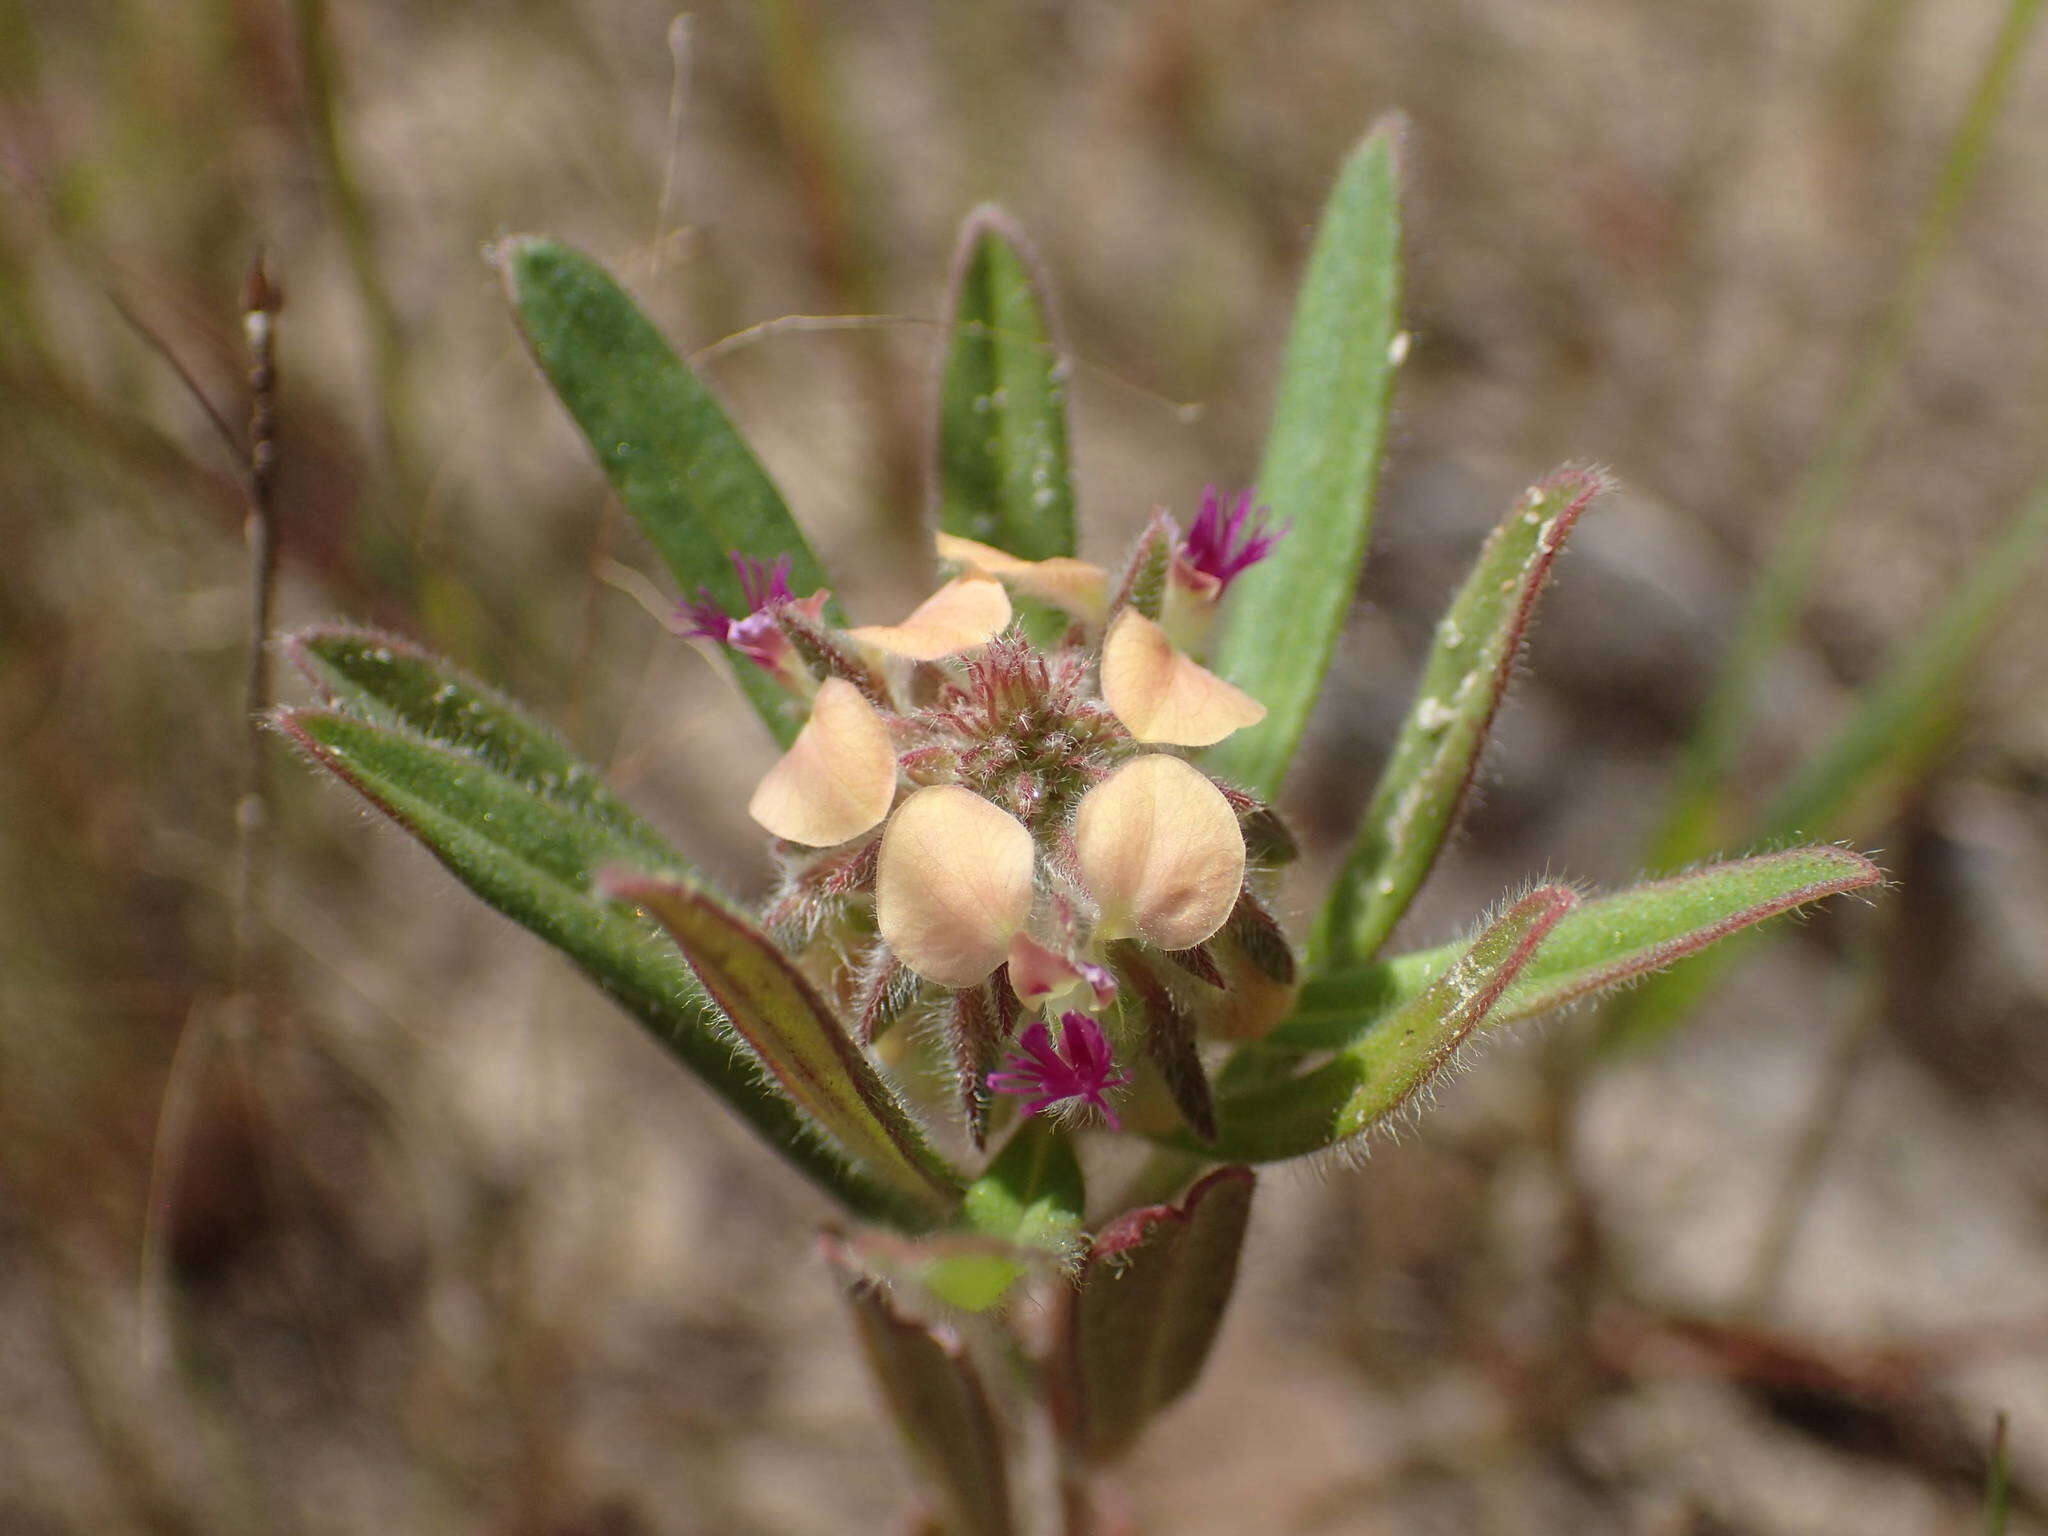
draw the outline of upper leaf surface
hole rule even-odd
[[[1304,1074],[1224,1093],[1217,1103],[1221,1127],[1215,1154],[1255,1163],[1308,1155],[1355,1137],[1407,1104],[1450,1064],[1460,1046],[1490,1017],[1545,940],[1579,901],[1569,888],[1548,885],[1528,893],[1457,951],[1427,982],[1371,1028],[1348,1038],[1333,1059]]]
[[[1534,486],[1490,535],[1467,579],[1440,623],[1412,706],[1366,812],[1357,841],[1337,882],[1323,920],[1322,947],[1331,964],[1372,955],[1387,938],[1417,893],[1456,820],[1513,670],[1535,603],[1573,526],[1608,483],[1596,471],[1567,468]]]
[[[1065,365],[1055,350],[1044,284],[1021,233],[1000,210],[984,206],[963,227],[954,276],[951,338],[941,383],[938,452],[938,514],[942,529],[1035,561],[1074,553],[1075,502],[1070,461]]]
[[[666,881],[614,873],[601,880],[608,895],[645,906],[666,927],[706,990],[786,1092],[867,1169],[910,1202],[937,1216],[954,1208],[961,1193],[960,1181],[930,1147],[918,1126],[810,980],[758,928],[703,891]]]
[[[858,1213],[903,1220],[903,1201],[849,1169],[784,1095],[763,1081],[719,1024],[674,946],[651,924],[591,895],[594,872],[615,863],[653,863],[650,852],[635,839],[513,781],[475,757],[426,742],[410,733],[329,710],[280,711],[276,722],[291,740],[425,845],[450,871],[481,898],[565,953],[782,1154]]]
[[[683,861],[650,826],[611,791],[598,770],[580,760],[555,733],[501,695],[410,642],[377,632],[343,627],[315,627],[285,638],[285,653],[332,705],[372,721],[408,728],[436,743],[472,755],[522,786],[602,824],[673,868]]]
[[[767,563],[788,554],[791,589],[802,596],[829,583],[780,494],[709,388],[675,352],[620,285],[594,259],[552,240],[522,236],[502,243],[499,256],[522,332],[553,389],[574,418],[616,493],[665,561],[683,596],[704,588],[731,613],[745,612],[745,597],[730,557],[735,551]],[[780,689],[759,668],[736,658],[734,676],[785,746],[802,724]]]
[[[1237,578],[1213,655],[1215,669],[1266,705],[1267,719],[1211,749],[1210,766],[1267,799],[1277,791],[1308,718],[1354,593],[1367,542],[1392,379],[1399,304],[1399,216],[1395,125],[1377,127],[1351,155],[1323,212],[1286,348],[1273,420],[1256,486],[1258,500],[1292,529],[1265,560]]]
[[[1755,856],[1590,899],[1564,917],[1488,1021],[1493,1027],[1531,1018],[1654,971],[1752,925],[1828,896],[1880,884],[1884,876],[1868,859],[1842,848],[1819,846]],[[1417,996],[1454,961],[1460,946],[1451,944],[1321,976],[1305,986],[1296,1014],[1258,1048],[1304,1050],[1344,1046],[1378,1031],[1382,1021]]]

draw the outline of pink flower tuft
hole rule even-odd
[[[1267,509],[1254,510],[1252,490],[1246,490],[1226,509],[1226,499],[1213,485],[1205,489],[1200,511],[1182,547],[1181,556],[1192,569],[1216,580],[1218,595],[1238,575],[1265,558],[1292,525],[1272,529]]]
[[[735,618],[722,607],[707,588],[700,587],[697,599],[681,604],[678,621],[686,621],[689,627],[680,631],[685,639],[703,638],[724,644],[737,644],[762,632],[759,624],[748,630],[748,621],[765,614],[777,604],[795,600],[789,581],[793,560],[788,553],[777,557],[772,563],[760,561],[734,551],[731,558],[741,585],[747,611]]]
[[[1111,1049],[1099,1025],[1085,1014],[1069,1010],[1061,1015],[1063,1051],[1055,1048],[1049,1027],[1041,1021],[1028,1027],[1003,1069],[990,1073],[988,1081],[993,1091],[1031,1098],[1022,1111],[1030,1117],[1056,1106],[1076,1101],[1100,1111],[1111,1131],[1122,1127],[1106,1096],[1112,1090],[1129,1085],[1130,1077],[1116,1069]]]

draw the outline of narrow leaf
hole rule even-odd
[[[824,1243],[825,1256],[837,1275],[865,1355],[900,1434],[929,1487],[940,1497],[950,1517],[943,1528],[960,1536],[1011,1536],[1014,1528],[1000,1425],[977,1370],[956,1333],[905,1317],[894,1307],[881,1285],[863,1272],[845,1244],[829,1236]]]
[[[1649,974],[1747,928],[1825,897],[1881,884],[1883,874],[1866,858],[1844,849],[1817,845],[1733,861],[1587,900],[1562,919],[1487,1022],[1490,1028],[1528,1019]],[[1405,1007],[1453,962],[1460,946],[1452,944],[1318,977],[1304,988],[1297,1013],[1266,1042],[1275,1049],[1309,1050],[1346,1046],[1379,1030],[1380,1021]]]
[[[1153,1418],[1194,1384],[1213,1345],[1234,1284],[1256,1179],[1249,1168],[1218,1168],[1195,1185],[1180,1204],[1145,1207],[1128,1212],[1105,1227],[1092,1244],[1062,1315],[1053,1400],[1064,1437],[1079,1454],[1092,1461],[1111,1461],[1128,1451]]]
[[[1218,745],[1209,759],[1213,770],[1268,799],[1278,790],[1317,695],[1363,563],[1392,380],[1399,297],[1398,125],[1386,122],[1373,130],[1348,160],[1324,211],[1294,316],[1257,489],[1258,500],[1292,529],[1267,559],[1237,578],[1211,665],[1267,706],[1266,720]]]
[[[667,564],[682,596],[704,588],[732,613],[745,611],[744,593],[730,559],[734,551],[765,562],[791,557],[790,587],[801,596],[826,585],[828,580],[774,485],[709,388],[675,353],[622,287],[591,257],[552,240],[521,236],[503,242],[496,253],[523,336],[554,390],[582,431],[609,483]],[[786,696],[759,667],[734,657],[734,676],[785,746],[802,723]]]
[[[670,933],[707,993],[783,1089],[868,1171],[911,1203],[935,1215],[951,1210],[961,1194],[960,1181],[928,1144],[923,1133],[813,984],[760,930],[704,891],[672,882],[613,871],[599,877],[604,895],[645,906]]]
[[[1332,966],[1372,955],[1384,943],[1418,892],[1463,805],[1496,713],[1505,695],[1538,597],[1579,517],[1610,484],[1598,470],[1568,467],[1532,487],[1488,538],[1467,580],[1439,623],[1416,697],[1369,805],[1359,835],[1323,914],[1318,947]]]
[[[410,642],[378,632],[342,626],[320,626],[289,635],[281,642],[286,655],[333,707],[377,723],[407,728],[439,745],[473,756],[524,788],[601,823],[672,868],[683,862],[654,829],[611,792],[599,770],[581,761],[556,734],[499,693]]]
[[[1043,277],[1022,233],[1002,210],[986,204],[970,215],[962,230],[954,267],[951,338],[941,379],[937,485],[940,528],[1034,561],[1074,553],[1075,503],[1070,462],[1065,365],[1055,350]]]
[[[1214,1154],[1255,1163],[1318,1153],[1358,1135],[1411,1102],[1452,1064],[1458,1050],[1489,1017],[1545,940],[1580,898],[1568,887],[1544,885],[1518,900],[1407,1002],[1347,1044],[1329,1061],[1301,1075],[1245,1088],[1218,1100],[1221,1128]]]
[[[274,721],[289,739],[418,840],[476,895],[566,954],[786,1158],[856,1212],[902,1220],[907,1214],[900,1199],[849,1169],[785,1095],[763,1082],[707,1007],[687,967],[658,929],[591,895],[594,872],[619,861],[647,862],[650,853],[637,842],[511,781],[480,761],[376,724],[326,710],[280,710]]]

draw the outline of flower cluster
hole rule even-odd
[[[1176,750],[1205,747],[1264,717],[1262,705],[1200,664],[1166,627],[1176,602],[1182,631],[1197,632],[1234,577],[1266,554],[1276,537],[1245,495],[1231,512],[1212,490],[1186,540],[1164,513],[1155,519],[1115,588],[1104,568],[1070,557],[1029,561],[976,541],[940,533],[937,552],[957,573],[898,624],[835,629],[824,622],[825,594],[794,595],[787,562],[738,564],[749,611],[735,619],[704,599],[690,608],[691,635],[730,645],[810,702],[808,721],[750,799],[749,814],[777,839],[784,881],[768,915],[789,943],[818,957],[870,1040],[916,1005],[944,1019],[969,1128],[983,1137],[995,1092],[1029,1095],[1027,1115],[1067,1102],[1093,1107],[1115,1126],[1106,1093],[1133,1080],[1116,1067],[1102,1021],[1141,1047],[1167,1097],[1197,1134],[1214,1134],[1208,1087],[1197,1049],[1201,1033],[1251,1034],[1276,1018],[1294,980],[1291,954],[1248,879],[1247,828],[1266,862],[1285,837],[1264,805],[1211,779]],[[1060,616],[1061,640],[1041,649],[1017,622],[1017,605]],[[997,1070],[1026,1013],[1060,1018],[1064,1055],[1043,1022],[1027,1026],[1006,1069]]]

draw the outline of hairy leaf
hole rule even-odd
[[[1539,594],[1580,514],[1609,486],[1605,476],[1591,469],[1564,469],[1533,487],[1488,538],[1469,576],[1440,621],[1413,705],[1380,778],[1355,843],[1323,915],[1317,947],[1331,965],[1343,964],[1378,951],[1414,899],[1460,812],[1500,703],[1504,697]]]
[[[788,1096],[817,1121],[868,1172],[909,1202],[936,1216],[953,1209],[961,1193],[961,1181],[930,1146],[919,1127],[817,989],[765,933],[705,891],[676,883],[613,870],[599,877],[603,894],[646,907],[670,933],[704,988]]]
[[[1218,1098],[1220,1132],[1212,1155],[1259,1163],[1307,1155],[1347,1142],[1409,1103],[1451,1064],[1459,1048],[1484,1023],[1563,917],[1578,903],[1577,894],[1565,886],[1541,886],[1515,902],[1408,999],[1341,1047],[1332,1059],[1298,1076],[1248,1085]]]
[[[519,236],[501,243],[496,253],[521,330],[549,383],[577,423],[616,494],[660,554],[685,598],[704,588],[731,613],[744,612],[744,594],[730,558],[734,551],[767,563],[789,555],[791,589],[803,596],[829,583],[776,487],[708,387],[675,352],[620,285],[591,257],[553,240]],[[780,741],[786,746],[802,723],[787,697],[758,666],[734,657],[734,676]]]
[[[941,1497],[950,1517],[943,1528],[960,1536],[1011,1536],[1014,1528],[1000,1425],[978,1372],[958,1336],[949,1329],[927,1325],[899,1313],[879,1283],[861,1269],[845,1244],[827,1237],[825,1254],[838,1276],[865,1355],[893,1419],[928,1485]]]
[[[1839,847],[1814,846],[1736,860],[1590,899],[1563,918],[1488,1020],[1490,1028],[1528,1019],[1644,976],[1751,926],[1823,898],[1880,884],[1883,874],[1867,858]],[[1461,946],[1451,944],[1321,976],[1306,986],[1295,1014],[1260,1049],[1307,1050],[1344,1046],[1367,1036],[1431,984],[1454,960]]]
[[[785,1095],[763,1081],[719,1023],[674,947],[654,926],[594,897],[590,884],[596,871],[618,862],[648,863],[649,851],[616,831],[505,777],[485,763],[401,731],[327,710],[292,709],[273,717],[286,737],[412,835],[478,896],[566,954],[774,1147],[834,1196],[858,1212],[904,1222],[912,1213],[885,1187],[854,1172]]]
[[[1054,1404],[1063,1435],[1079,1455],[1097,1462],[1113,1460],[1128,1451],[1151,1420],[1193,1385],[1206,1361],[1233,1288],[1256,1179],[1249,1168],[1234,1166],[1216,1170],[1197,1183],[1179,1204],[1142,1207],[1115,1219],[1097,1236],[1066,1299],[1055,1363]]]
[[[378,632],[343,626],[320,626],[289,635],[282,641],[285,654],[334,707],[374,722],[407,728],[442,746],[470,754],[523,787],[605,825],[667,866],[680,868],[683,861],[652,828],[609,789],[600,771],[581,761],[555,733],[501,695],[411,642]]]
[[[954,267],[951,340],[941,381],[938,451],[938,518],[942,529],[1035,561],[1074,553],[1075,503],[1070,464],[1065,365],[1055,349],[1042,277],[1022,233],[1002,210],[985,205],[970,215],[962,230]]]

